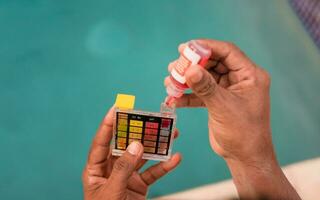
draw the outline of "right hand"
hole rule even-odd
[[[292,199],[300,199],[284,175],[276,159],[272,144],[270,122],[270,99],[269,95],[270,79],[268,73],[250,60],[238,47],[231,43],[213,40],[197,40],[199,43],[211,48],[212,54],[207,66],[204,68],[198,65],[192,66],[188,68],[185,75],[188,86],[192,89],[193,93],[183,95],[176,103],[176,107],[206,107],[208,111],[209,138],[212,149],[226,160],[238,190],[240,197],[249,198],[265,197],[276,198],[287,197],[286,192],[293,194]],[[180,54],[183,50],[186,44],[182,44],[179,48]],[[175,61],[168,66],[170,72],[175,63]],[[167,76],[165,83],[167,85],[170,80]]]
[[[198,65],[192,66],[185,73],[187,83],[192,90],[194,94],[186,94],[176,101],[176,107],[207,107],[209,115],[209,138],[212,149],[218,154],[226,159],[233,159],[248,162],[259,162],[266,159],[274,159],[273,149],[271,140],[270,117],[270,102],[269,91],[270,79],[268,73],[254,63],[237,47],[230,43],[212,40],[198,40],[198,42],[211,48],[212,52],[212,56],[207,66],[204,68]],[[179,48],[180,53],[184,49],[185,45],[183,43]],[[169,72],[175,63],[175,61],[169,65]],[[165,83],[171,80],[167,78]]]

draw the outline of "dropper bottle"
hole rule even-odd
[[[187,44],[182,53],[181,53],[179,58],[173,67],[170,74],[170,83],[167,85],[166,90],[168,95],[165,100],[166,105],[170,106],[174,103],[177,98],[180,98],[189,87],[186,83],[185,74],[186,70],[191,66],[197,64],[204,67],[208,61],[211,55],[211,49],[206,46],[200,44],[194,40],[190,40]]]

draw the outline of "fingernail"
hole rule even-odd
[[[190,78],[193,83],[197,83],[200,82],[201,78],[202,80],[203,74],[201,70],[200,70],[198,66],[193,66],[189,69],[192,70],[191,75],[191,77]]]
[[[127,151],[131,154],[134,155],[138,155],[138,154],[140,150],[140,146],[138,142],[134,142],[130,143],[131,144],[127,147]]]

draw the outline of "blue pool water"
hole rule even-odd
[[[216,1],[206,0],[200,1],[164,0],[160,1],[134,0],[123,1],[115,0],[30,0],[26,1],[10,0],[0,0],[0,151],[0,199],[82,199],[81,174],[92,138],[99,123],[108,109],[114,103],[116,93],[127,93],[136,95],[136,108],[154,111],[158,111],[165,94],[163,79],[167,74],[167,64],[178,56],[177,49],[178,44],[194,38],[211,38],[232,41],[238,45],[257,63],[269,71],[272,77],[272,123],[274,144],[281,164],[287,164],[320,155],[319,143],[320,139],[320,59],[318,50],[303,28],[287,1],[271,0]],[[181,133],[174,145],[174,150],[182,153],[183,161],[176,170],[155,184],[150,190],[149,198],[231,178],[223,160],[213,153],[208,143],[207,130],[207,117],[205,109],[180,109],[178,113],[178,127]]]

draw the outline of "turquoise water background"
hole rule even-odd
[[[232,41],[242,48],[254,61],[269,71],[272,77],[272,117],[273,139],[278,157],[282,165],[314,157],[320,156],[320,56],[316,47],[285,0],[244,0],[240,1],[228,0],[221,1],[205,0],[194,1],[172,0],[153,1],[143,0],[90,0],[0,0],[0,188],[0,199],[82,199],[81,173],[87,157],[88,149],[97,127],[107,110],[114,103],[116,93],[136,94],[136,108],[145,110],[158,111],[165,94],[163,79],[167,74],[167,64],[178,56],[177,47],[180,43],[191,39],[204,37]],[[174,145],[174,150],[182,153],[183,161],[176,170],[156,183],[150,190],[149,198],[223,180],[231,177],[223,160],[213,153],[209,145],[207,134],[207,117],[205,109],[180,109],[178,113],[178,125],[181,135]]]

